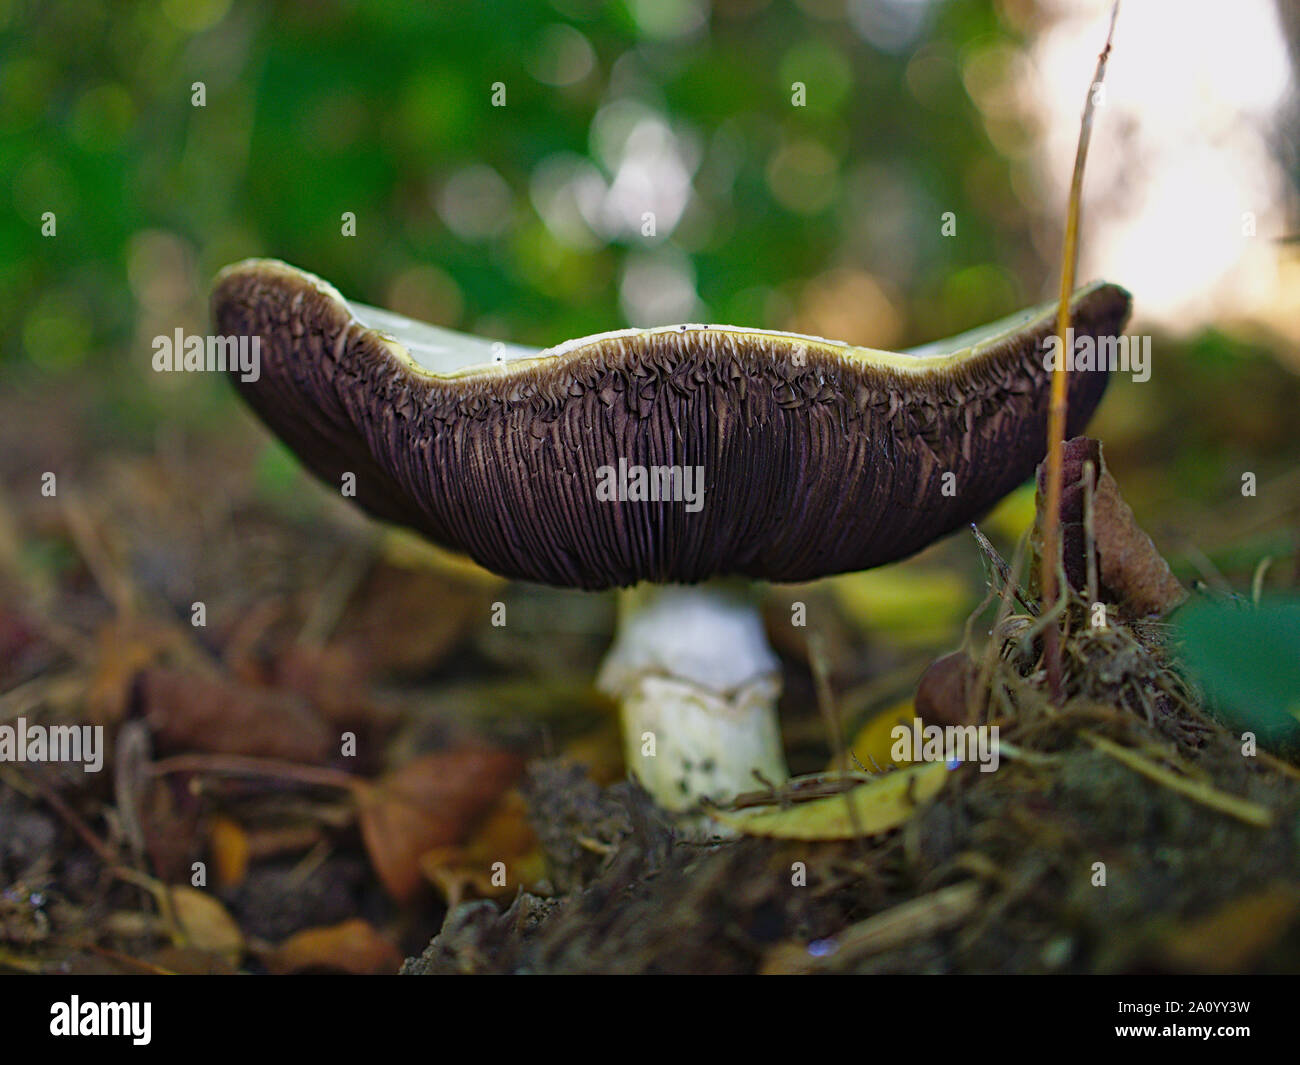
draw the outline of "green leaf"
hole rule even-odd
[[[1277,736],[1293,731],[1300,722],[1300,599],[1265,599],[1258,608],[1223,602],[1195,602],[1177,613],[1175,625],[1182,644],[1184,661],[1215,707],[1238,724],[1258,730],[1261,734]]]

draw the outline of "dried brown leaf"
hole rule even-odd
[[[327,760],[333,739],[327,725],[300,699],[290,694],[256,688],[179,669],[151,668],[140,677],[140,691],[145,717],[152,729],[158,750],[196,751],[282,759],[301,763],[320,764]]]
[[[180,946],[187,946],[212,953],[233,965],[237,963],[244,949],[244,940],[241,930],[219,901],[204,891],[183,885],[170,887],[168,893],[171,907],[181,939]]]
[[[1292,885],[1276,884],[1231,900],[1208,914],[1183,925],[1167,935],[1162,944],[1162,952],[1169,963],[1180,969],[1200,973],[1232,973],[1246,971],[1289,931],[1300,911],[1300,898]]]
[[[1099,599],[1117,606],[1124,616],[1135,618],[1163,615],[1183,601],[1187,594],[1150,538],[1137,523],[1114,478],[1105,467],[1100,441],[1078,436],[1065,444],[1060,515],[1062,561],[1068,583],[1078,592],[1088,594],[1090,581],[1096,580]],[[1045,500],[1046,464],[1038,467],[1040,544]],[[1090,575],[1088,544],[1090,536],[1093,544],[1092,570]],[[1086,470],[1091,464],[1091,483]]]
[[[378,875],[391,896],[402,903],[413,898],[422,881],[419,862],[422,855],[433,848],[460,842],[480,815],[486,811],[522,771],[522,758],[510,752],[479,747],[469,747],[419,756],[360,791],[360,823],[366,847]]]
[[[469,892],[485,897],[505,897],[515,893],[520,885],[535,882],[545,874],[545,858],[530,823],[527,803],[520,792],[513,789],[506,793],[464,846],[436,847],[424,853],[420,862],[422,872],[440,891],[453,907]],[[504,876],[494,877],[496,863],[502,863]]]
[[[289,937],[265,959],[268,970],[279,974],[306,971],[325,970],[362,975],[396,973],[402,962],[402,954],[395,945],[364,920],[354,918],[332,926],[307,929]]]

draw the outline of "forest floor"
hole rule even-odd
[[[1005,752],[997,773],[964,764],[891,830],[849,839],[687,839],[624,776],[615,712],[590,685],[614,625],[612,597],[509,584],[383,530],[306,480],[241,409],[225,401],[184,416],[133,419],[99,389],[8,390],[0,400],[0,727],[100,726],[102,765],[0,760],[0,970],[31,972],[816,972],[1061,972],[1296,971],[1300,966],[1300,774],[1287,741],[1250,751],[1182,674],[1168,625],[1118,621],[1104,639],[1077,625],[1066,640],[1066,700],[1047,699],[1035,641],[1016,638],[1015,621],[1033,625],[1032,601],[999,605],[997,567],[962,533],[909,562],[896,614],[867,616],[860,598],[889,601],[889,579],[766,590],[771,639],[783,659],[785,744],[795,773],[824,773],[835,749],[815,679],[824,668],[838,728],[857,754],[878,715],[905,711],[928,662],[961,643],[965,618],[985,596],[969,649],[992,667],[981,719],[999,724]],[[1269,580],[1294,589],[1300,494],[1290,422],[1295,383],[1259,370],[1258,400],[1238,425],[1221,412],[1189,434],[1175,404],[1140,447],[1117,428],[1107,463],[1134,471],[1123,490],[1200,546],[1176,545],[1206,579],[1191,595],[1247,586],[1263,551],[1275,558]],[[1265,480],[1286,490],[1243,525],[1204,498],[1175,506],[1168,471],[1194,483],[1180,457],[1210,438],[1273,455]],[[782,621],[803,600],[823,651]]]

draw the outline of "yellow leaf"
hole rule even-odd
[[[1037,512],[1036,489],[1032,483],[1026,483],[1005,497],[993,509],[980,524],[984,532],[1013,545],[1034,524]]]
[[[223,888],[233,888],[242,883],[246,875],[250,856],[250,845],[248,835],[240,825],[232,819],[218,815],[213,820],[210,836],[210,845],[218,883]]]
[[[169,890],[170,902],[179,932],[184,941],[180,946],[189,946],[214,953],[233,964],[237,963],[244,949],[244,939],[238,926],[219,901],[203,891],[186,886],[172,886]]]
[[[721,823],[747,835],[806,840],[839,840],[888,831],[906,822],[918,807],[941,790],[949,771],[944,763],[925,763],[896,771],[865,782],[842,794],[780,808],[768,808],[731,812],[711,812],[711,816]]]
[[[496,587],[506,584],[504,579],[484,569],[462,554],[439,547],[404,529],[390,527],[385,529],[381,542],[381,551],[385,559],[396,565],[413,570],[426,570],[450,577],[461,579],[480,587]]]
[[[972,589],[959,574],[908,562],[830,578],[826,582],[845,617],[860,629],[888,632],[892,642],[906,645],[940,645],[952,639],[971,607]]]
[[[859,729],[852,742],[850,749],[866,770],[885,769],[892,766],[901,768],[910,764],[909,759],[895,760],[890,752],[896,743],[891,733],[894,728],[901,725],[911,731],[916,714],[911,697],[873,716]]]

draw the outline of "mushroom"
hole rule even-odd
[[[1055,325],[1054,303],[910,353],[880,351],[807,336],[732,326],[686,325],[612,332],[573,340],[542,351],[469,337],[346,300],[327,282],[276,260],[248,260],[220,272],[211,302],[218,335],[260,338],[260,374],[231,377],[255,412],[328,484],[354,473],[356,502],[378,518],[400,523],[504,576],[590,590],[637,585],[620,600],[619,631],[598,680],[621,704],[628,766],[664,808],[684,811],[787,775],[776,714],[781,675],[754,604],[742,590],[710,580],[730,575],[791,583],[903,559],[978,516],[1030,476],[1045,452],[1049,378],[1044,356]],[[1073,295],[1075,337],[1117,336],[1129,316],[1130,296],[1115,285],[1096,282]],[[1078,371],[1070,376],[1068,434],[1079,433],[1101,398],[1108,374]]]

